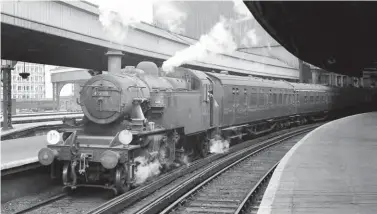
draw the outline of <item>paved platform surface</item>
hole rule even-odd
[[[32,116],[28,116],[18,117],[12,118],[12,122],[27,121],[36,121],[41,120],[58,119],[63,119],[64,117],[68,118],[72,118],[81,117],[84,115],[81,113],[71,114],[67,114],[61,113],[63,114],[55,115],[46,115]],[[2,123],[3,121],[3,119],[0,120]]]
[[[1,131],[1,136],[6,134],[13,133],[25,130],[32,128],[34,128],[39,126],[50,125],[54,125],[63,124],[63,122],[61,121],[49,121],[45,122],[40,122],[30,123],[16,124],[12,125],[13,127],[13,129],[5,130],[6,131]]]
[[[57,115],[68,114],[66,115],[73,114],[79,114],[83,112],[79,111],[81,112],[75,112],[59,111],[53,111],[51,112],[44,112],[24,113],[18,113],[14,115],[12,115],[13,118],[22,117],[29,117],[40,116],[53,115]],[[0,116],[1,120],[3,118],[2,111]]]
[[[372,214],[377,213],[377,112],[373,112],[346,117],[326,124],[318,128],[307,135],[287,153],[276,169],[264,194],[258,214],[294,214],[298,213],[313,214]]]
[[[27,117],[44,116],[61,115],[65,115],[78,114],[82,114],[82,112],[69,112],[63,111],[61,112],[51,112],[35,113],[20,113],[12,116],[13,118],[22,117]]]
[[[38,161],[37,157],[39,150],[47,145],[46,134],[42,136],[37,136],[7,140],[1,142],[1,170],[20,166]]]

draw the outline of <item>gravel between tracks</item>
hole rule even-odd
[[[80,193],[73,196],[68,196],[67,198],[61,199],[31,212],[29,213],[83,213],[87,212],[93,208],[106,201],[110,199],[107,193],[103,193],[103,191],[99,191],[96,189],[89,194],[79,191]],[[35,204],[60,192],[61,192],[61,187],[50,191],[45,191],[41,193],[35,194],[29,196],[16,199],[3,204],[2,205],[2,213],[12,213],[34,205]],[[131,213],[139,209],[141,204],[149,203],[155,199],[162,192],[167,189],[170,185],[179,183],[186,178],[191,175],[191,173],[184,176],[172,182],[168,185],[149,195],[140,201],[134,204],[127,208],[127,213]],[[290,129],[286,129],[253,140],[248,143],[250,145],[291,131]],[[232,146],[231,150],[239,150],[235,148],[242,146],[243,145],[237,145],[233,147]]]
[[[281,159],[304,135],[301,134],[260,152],[260,153],[250,157],[234,166],[211,181],[195,193],[180,206],[170,213],[234,213],[240,204],[249,192],[266,173],[277,163],[281,160]]]
[[[104,202],[110,199],[110,195],[108,190],[90,189],[77,189],[79,190],[70,195],[39,208],[28,213],[31,214],[42,214],[40,213],[63,214],[67,213],[71,214],[74,213],[76,214],[81,213],[85,213],[95,206]]]
[[[62,192],[62,187],[55,187],[48,190],[49,191],[44,191],[40,193],[37,193],[15,199],[1,204],[1,213],[7,214],[10,213],[14,213],[24,209],[32,206],[53,196]]]
[[[169,189],[173,186],[179,185],[186,179],[191,177],[191,174],[187,174],[175,180],[168,185],[163,187],[152,194],[125,209],[122,213],[136,213],[140,210],[146,206],[146,204],[150,204],[162,195]],[[265,156],[265,163],[272,166],[266,170],[265,167],[267,167],[266,165],[262,165],[263,162],[260,162],[260,167],[264,167],[263,170],[264,173],[280,160],[286,153],[304,134],[300,134],[299,137],[295,137],[285,140],[284,144],[285,146],[287,141],[291,142],[292,141],[291,145],[286,147],[281,144],[275,145],[282,147],[284,151],[280,152],[274,152],[269,148],[260,154],[268,154],[272,157]],[[232,184],[232,182],[239,182],[233,178],[224,181],[224,186],[228,181],[228,184]],[[263,174],[260,174],[259,177],[252,176],[256,183]],[[218,195],[221,191],[217,191],[210,193],[214,196]],[[236,195],[242,196],[238,194],[239,190],[230,190]],[[241,179],[243,171],[239,171],[237,176]],[[258,166],[253,168],[254,169],[258,169]],[[245,184],[240,187],[244,188]],[[262,155],[256,155],[257,157]],[[272,158],[275,161],[271,161]],[[157,209],[155,212],[157,213]],[[268,151],[271,150],[271,152]],[[272,147],[273,148],[276,146]]]
[[[258,192],[255,200],[252,204],[248,206],[245,213],[250,214],[257,214],[259,209],[259,207],[263,198],[263,196],[268,186],[269,180],[270,182],[271,177],[270,177],[265,181],[267,182],[263,183],[261,188]]]

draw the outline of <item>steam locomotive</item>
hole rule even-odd
[[[252,77],[230,75],[226,72],[206,72],[178,67],[169,73],[162,75],[162,71],[152,62],[141,62],[135,67],[127,67],[119,72],[97,75],[88,80],[81,91],[79,103],[85,115],[81,123],[60,132],[52,130],[47,135],[48,146],[39,151],[38,157],[41,164],[50,165],[54,176],[61,176],[65,187],[74,188],[81,186],[93,186],[112,189],[118,194],[128,191],[131,186],[135,184],[135,173],[142,160],[157,160],[164,166],[168,167],[180,161],[185,154],[197,154],[203,157],[209,154],[212,139],[220,139],[233,142],[246,137],[255,136],[273,130],[306,123],[310,121],[323,120],[331,112],[358,105],[370,101],[372,93],[370,89],[356,88],[338,88],[316,85],[267,80]]]

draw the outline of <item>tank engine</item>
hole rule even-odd
[[[51,165],[53,172],[60,171],[58,165],[62,164],[62,175],[64,186],[74,188],[80,186],[95,186],[112,189],[117,193],[122,193],[128,190],[135,182],[138,165],[146,161],[158,160],[163,166],[168,168],[178,161],[185,151],[207,156],[213,139],[232,140],[252,136],[297,124],[303,124],[310,120],[319,120],[325,118],[328,113],[351,105],[357,105],[368,101],[370,93],[366,93],[360,89],[348,89],[344,91],[324,86],[264,80],[251,77],[244,77],[229,75],[225,73],[206,73],[190,69],[178,68],[164,76],[153,62],[141,62],[136,67],[127,67],[120,72],[97,75],[88,80],[81,90],[79,103],[85,115],[81,126],[73,127],[61,133],[50,131],[47,136],[48,146],[40,150],[38,156],[40,163],[44,165]]]
[[[201,130],[202,126],[196,124],[201,117],[199,106],[195,106],[201,98],[201,92],[194,89],[199,87],[199,77],[191,73],[191,79],[187,69],[181,69],[182,77],[162,77],[159,70],[155,64],[150,62],[140,62],[136,68],[128,67],[120,73],[113,73],[97,75],[88,80],[81,90],[79,103],[84,113],[83,126],[65,130],[62,134],[52,131],[47,136],[49,144],[47,148],[41,149],[38,156],[40,161],[43,165],[53,165],[57,162],[63,163],[62,174],[64,185],[70,187],[98,185],[104,187],[113,189],[118,193],[126,192],[135,181],[135,170],[137,157],[145,160],[158,159],[161,164],[167,167],[174,163],[177,146],[183,133],[187,134]],[[188,122],[192,127],[184,127]]]

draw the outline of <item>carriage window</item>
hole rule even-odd
[[[261,107],[264,105],[264,96],[262,88],[258,94],[258,106]]]
[[[304,103],[307,103],[308,101],[308,99],[306,95],[304,98]]]
[[[258,94],[254,92],[252,92],[250,96],[250,102],[249,102],[251,107],[256,107],[257,106]]]
[[[280,94],[279,95],[279,104],[282,104],[282,96],[284,95]]]
[[[316,98],[316,102],[319,102],[319,96],[317,94]]]
[[[312,96],[310,96],[310,103],[313,103],[314,101],[314,97]]]
[[[273,100],[272,102],[275,106],[277,103],[277,94],[274,93],[273,96]]]

